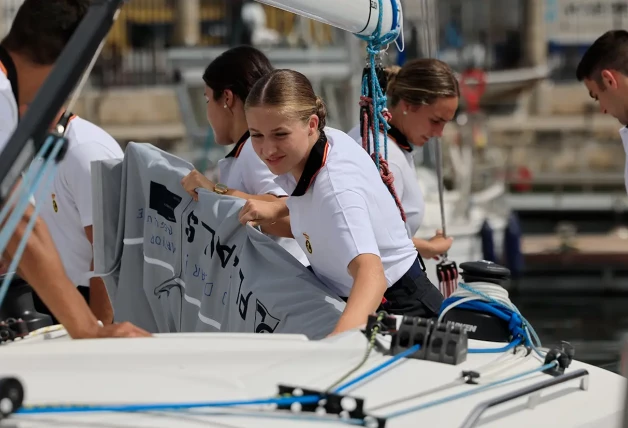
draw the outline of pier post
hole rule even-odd
[[[524,5],[525,30],[524,47],[525,61],[527,66],[534,67],[542,67],[547,66],[547,58],[548,54],[547,45],[547,35],[545,19],[545,0],[525,0]],[[545,81],[541,81],[536,87],[533,92],[530,107],[530,114],[537,115],[551,114],[551,107],[549,104],[549,99],[546,95],[548,91],[549,82]]]
[[[176,29],[175,31],[177,43],[182,46],[195,46],[199,44],[200,40],[200,0],[180,0],[176,2]]]

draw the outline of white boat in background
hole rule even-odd
[[[473,142],[467,139],[462,141],[461,147],[450,142],[442,141],[444,156],[450,155],[443,160],[450,166],[453,188],[444,190],[443,198],[446,229],[446,235],[454,238],[452,246],[446,257],[458,264],[468,261],[487,259],[488,255],[483,252],[483,235],[492,231],[490,238],[496,262],[502,262],[504,255],[504,235],[511,211],[507,199],[507,190],[503,172],[505,163],[495,151],[490,152],[490,147],[484,149],[483,156],[479,156]],[[425,203],[425,212],[421,226],[415,237],[426,239],[431,238],[437,230],[442,229],[442,222],[438,186],[438,180],[435,169],[425,163],[417,166],[417,178],[422,191]],[[436,269],[439,260],[425,260],[428,276],[433,283],[438,284]],[[482,175],[482,170],[489,170],[489,179]],[[488,227],[484,232],[485,222]]]

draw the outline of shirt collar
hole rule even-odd
[[[233,148],[225,157],[226,158],[235,157],[233,158],[238,158],[239,155],[243,147],[246,142],[250,137],[250,132],[246,131],[244,135],[240,138]]]
[[[413,148],[403,133],[397,128],[389,124],[390,128],[387,133],[388,137],[393,141],[403,150],[409,153],[413,152]]]
[[[285,191],[293,196],[303,196],[309,189],[314,182],[316,177],[325,164],[329,150],[329,143],[324,131],[320,131],[320,136],[312,148],[307,160],[302,175],[297,183],[291,173],[284,174],[277,177],[274,181]]]

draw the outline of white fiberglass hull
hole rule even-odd
[[[200,334],[172,334],[150,339],[69,340],[65,338],[50,340],[28,339],[1,347],[1,375],[18,376],[25,385],[27,404],[79,404],[108,403],[112,404],[194,402],[262,398],[275,396],[279,384],[325,389],[360,361],[366,349],[366,339],[363,334],[354,331],[322,341],[309,341],[298,335]],[[567,372],[583,368],[589,371],[588,390],[579,389],[581,379],[572,380],[544,391],[535,408],[526,408],[524,397],[489,410],[482,419],[482,426],[518,428],[541,427],[619,427],[626,384],[626,378],[574,360]],[[184,427],[347,427],[339,422],[322,423],[303,420],[273,418],[273,413],[229,415],[216,414],[237,411],[224,408],[208,408],[189,411],[138,413],[68,413],[33,415],[13,415],[0,425],[14,428],[63,426],[75,428]],[[471,391],[479,386],[462,384],[447,388],[447,384],[459,378],[461,371],[473,369],[496,360],[499,354],[469,354],[467,361],[457,366],[409,359],[397,363],[371,379],[343,392],[365,399],[365,410],[424,392],[423,396],[372,411],[373,415],[380,416],[465,391]],[[386,428],[427,426],[460,427],[474,407],[484,401],[552,377],[538,373],[477,394],[388,420]],[[542,362],[532,357],[513,360],[498,377],[503,378],[541,366]],[[374,351],[361,373],[389,358]],[[469,347],[492,347],[496,345],[470,340]]]

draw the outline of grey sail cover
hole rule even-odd
[[[201,190],[197,203],[183,190],[180,181],[193,169],[192,165],[149,144],[131,143],[126,148],[124,159],[97,161],[92,164],[92,177],[94,216],[94,271],[105,281],[117,322],[129,321],[151,332],[212,332],[299,333],[314,339],[323,338],[332,331],[344,307],[344,302],[326,287],[306,268],[274,241],[253,227],[240,225],[237,214],[246,201]]]

